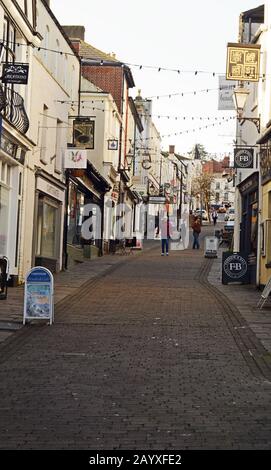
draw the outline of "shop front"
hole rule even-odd
[[[258,225],[259,203],[259,172],[255,172],[247,178],[238,186],[240,193],[242,202],[241,203],[241,213],[240,236],[240,250],[241,254],[247,257],[249,266],[250,276],[250,283],[256,285],[257,281],[257,267],[258,245]]]
[[[68,186],[67,203],[66,229],[65,252],[65,262],[66,266],[71,263],[83,261],[86,258],[91,258],[103,255],[103,243],[104,207],[104,194],[111,189],[107,182],[95,169],[89,162],[86,170],[70,170],[68,176],[67,182]],[[82,227],[87,218],[92,221],[89,225],[90,236],[86,238],[83,236]],[[88,212],[86,215],[84,207],[90,205]]]
[[[33,262],[34,266],[42,266],[47,268],[54,273],[59,272],[62,268],[62,249],[64,212],[65,192],[65,185],[60,181],[43,172],[38,172],[36,178],[35,209],[34,238],[33,239],[34,246],[33,253]]]
[[[1,136],[0,161],[0,256],[6,256],[8,260],[10,280],[10,285],[17,285],[19,276],[20,249],[21,231],[21,219],[23,191],[23,171],[26,152],[28,148],[24,146],[12,136],[7,133],[4,129]]]
[[[260,287],[263,288],[267,283],[271,276],[271,141],[269,140],[267,144],[261,148],[260,159],[262,191],[262,207],[261,230],[261,250],[260,273]]]

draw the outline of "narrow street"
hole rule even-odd
[[[160,245],[138,256],[129,256],[124,263],[114,266],[104,276],[85,283],[78,293],[70,296],[58,304],[54,326],[36,325],[27,326],[3,343],[1,347],[0,384],[1,398],[0,449],[269,449],[271,442],[270,395],[271,383],[263,375],[255,373],[244,353],[242,344],[237,342],[226,320],[223,301],[208,288],[207,277],[211,263],[203,257],[203,249],[169,253],[170,257],[161,257]]]

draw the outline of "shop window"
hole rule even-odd
[[[77,190],[77,189],[71,182],[69,189],[69,193],[68,216],[68,231],[67,240],[69,244],[74,245],[81,246],[82,243],[81,232],[83,220],[84,200],[84,194]]]
[[[9,207],[9,189],[0,184],[0,254],[3,255],[7,255],[8,233],[8,229]]]
[[[36,255],[47,258],[56,258],[58,246],[57,247],[58,233],[58,223],[59,205],[55,203],[51,200],[40,196],[38,206],[37,236],[37,244]]]
[[[270,219],[266,221],[266,231],[265,235],[266,245],[266,263],[269,265],[271,265],[271,219]]]
[[[251,218],[251,233],[250,242],[251,246],[250,247],[250,252],[256,254],[257,252],[257,240],[258,220],[258,203],[256,202],[252,205]]]

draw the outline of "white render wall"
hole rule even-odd
[[[77,114],[78,110],[79,68],[79,60],[75,57],[71,48],[40,0],[37,1],[38,12],[38,24],[37,29],[43,37],[40,46],[56,49],[57,40],[59,44],[59,50],[65,54],[58,54],[51,52],[28,48],[30,66],[29,83],[26,89],[26,107],[30,123],[27,136],[35,145],[33,152],[27,152],[24,176],[23,191],[22,234],[20,252],[21,259],[20,268],[20,280],[24,277],[25,273],[31,268],[33,256],[33,232],[36,221],[34,217],[35,199],[35,170],[40,169],[64,183],[63,164],[63,155],[68,143],[72,138],[72,121],[68,119],[70,114]],[[61,261],[62,257],[64,207],[62,208],[59,252]],[[76,102],[73,107],[68,103],[60,103],[60,101],[72,101]],[[44,107],[47,107],[47,118],[44,117]],[[45,38],[45,31],[48,26],[49,35]]]

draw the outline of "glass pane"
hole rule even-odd
[[[57,208],[50,205],[43,201],[40,205],[39,209],[38,220],[38,254],[45,257],[56,257],[56,234],[57,212]]]
[[[70,183],[69,192],[68,213],[68,227],[67,242],[70,244],[76,244],[76,194],[75,187],[71,184]]]
[[[7,250],[8,230],[8,226],[9,204],[9,190],[0,186],[0,255],[7,255]]]
[[[7,166],[6,181],[6,183],[9,187],[10,185],[10,176],[11,168],[8,164]]]

